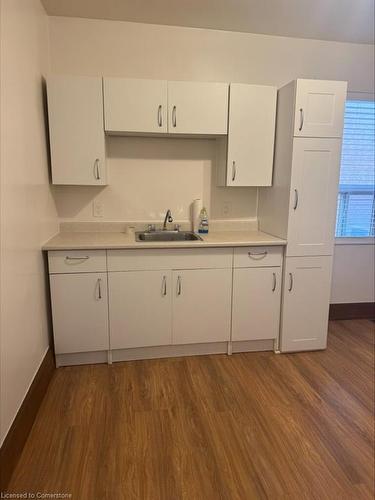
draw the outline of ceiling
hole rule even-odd
[[[48,15],[114,20],[223,30],[336,41],[360,43],[374,43],[374,0],[42,0]]]

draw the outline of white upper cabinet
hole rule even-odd
[[[104,100],[105,130],[109,133],[137,133],[154,134],[167,132],[167,82],[160,80],[132,79],[115,78],[103,78]]]
[[[105,140],[103,122],[103,107],[102,78],[54,76],[48,79],[47,85],[52,173],[52,184],[79,185],[106,185]]]
[[[185,82],[181,81],[171,82],[157,80],[144,80],[116,78],[103,78],[105,127],[106,132],[111,134],[156,134],[160,133],[204,135],[227,135],[228,107],[228,84],[218,83]]]
[[[309,137],[331,137],[341,138],[342,134],[344,111],[347,89],[347,82],[339,81],[330,81],[298,79],[296,83],[294,131],[294,136]]]
[[[225,182],[227,186],[270,186],[272,182],[273,159],[275,128],[277,92],[276,87],[241,84],[230,84],[229,122],[228,127],[228,146],[226,176]]]
[[[281,343],[280,347],[282,352],[321,349],[325,349],[327,341],[328,318],[331,280],[332,256],[323,257],[286,257],[286,263],[283,296],[283,307],[281,323]]]
[[[338,184],[341,141],[337,139],[295,138],[293,144],[292,170],[289,209],[289,215],[287,255],[292,256],[325,255],[330,255],[333,251]]]
[[[168,85],[168,133],[177,134],[216,135],[223,135],[227,134],[228,111],[228,84],[224,83],[169,81]]]

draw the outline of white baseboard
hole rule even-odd
[[[178,345],[173,345],[113,350],[109,351],[111,355],[109,359],[108,355],[108,351],[103,351],[61,354],[56,354],[56,367],[88,364],[107,363],[110,358],[112,362],[178,357],[189,356],[217,354],[227,354],[228,350],[228,342],[217,342],[215,343],[209,343]],[[273,339],[261,340],[232,342],[232,353],[244,352],[273,351],[274,343]]]
[[[274,339],[268,339],[266,340],[239,341],[232,342],[232,353],[249,352],[270,351],[274,351]]]

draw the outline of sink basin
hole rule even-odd
[[[152,242],[185,241],[193,241],[202,240],[202,238],[196,234],[192,232],[188,231],[170,231],[151,231],[137,232],[135,233],[136,241],[141,242]]]

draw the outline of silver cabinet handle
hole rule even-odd
[[[165,275],[164,274],[162,281],[162,295],[165,296],[167,295],[167,280]]]
[[[176,113],[176,106],[173,106],[172,113],[172,126],[175,128],[177,124]]]
[[[65,259],[67,261],[84,261],[89,259],[89,256],[76,257],[66,256]]]
[[[293,209],[296,210],[298,206],[299,200],[298,190],[294,188],[295,198]]]
[[[177,281],[177,295],[180,296],[182,291],[182,281],[181,276],[178,276]]]
[[[273,283],[272,292],[275,292],[277,284],[276,274],[277,273],[273,272]]]
[[[248,256],[253,259],[258,260],[260,260],[266,257],[268,253],[267,251],[262,251],[264,252],[248,252]]]
[[[162,105],[159,105],[158,108],[158,126],[161,127],[162,127]]]
[[[234,182],[236,177],[236,163],[234,160],[232,163],[232,182]]]
[[[101,300],[102,298],[101,282],[102,282],[101,278],[100,277],[97,281],[98,291],[98,299]]]
[[[96,180],[100,180],[101,177],[100,177],[99,158],[96,158],[94,164],[94,176]]]
[[[292,273],[289,273],[289,286],[288,291],[291,292],[293,288],[293,277]]]
[[[300,108],[300,120],[299,131],[301,131],[303,127],[304,121],[304,113],[303,108]]]

